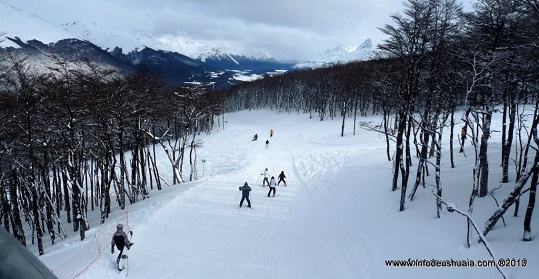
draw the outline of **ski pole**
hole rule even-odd
[[[239,194],[240,191],[238,190],[235,200],[235,202],[237,202],[237,198]]]
[[[259,178],[264,174],[261,174],[257,179],[255,183],[255,186],[256,184],[259,180]]]

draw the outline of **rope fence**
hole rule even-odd
[[[94,235],[87,245],[83,248],[74,256],[58,267],[51,271],[60,279],[71,279],[76,277],[88,269],[102,254],[105,249],[110,250],[111,240],[113,235],[116,230],[116,225],[120,223],[124,224],[124,230],[129,232],[128,214],[126,211],[125,215],[111,226]]]

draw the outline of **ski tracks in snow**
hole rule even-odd
[[[260,136],[258,141],[250,141],[254,131],[259,130],[259,123],[243,123],[238,128],[229,123],[228,128],[205,138],[209,142],[214,135],[216,141],[225,138],[224,142],[236,142],[234,146],[211,144],[198,150],[198,158],[207,159],[203,176],[197,181],[179,185],[186,189],[165,202],[154,207],[149,216],[138,216],[136,249],[132,249],[129,278],[151,278],[158,269],[161,275],[171,274],[169,278],[210,278],[217,273],[222,278],[333,278],[335,274],[325,274],[327,270],[339,269],[341,274],[354,279],[365,266],[360,264],[363,253],[370,249],[363,240],[360,233],[344,222],[332,220],[332,214],[343,214],[338,204],[342,197],[326,189],[337,186],[332,183],[332,174],[347,162],[350,150],[342,146],[331,146],[321,149],[327,132],[318,138],[310,138],[306,132],[291,126],[289,131],[276,129],[276,135],[270,138],[270,145],[265,149],[265,136]],[[262,187],[263,179],[260,175],[266,167],[277,182],[279,173],[284,170],[288,186],[276,186],[277,197],[267,197],[269,187]],[[242,195],[237,189],[246,181],[252,188],[250,195],[253,209],[238,206]],[[173,257],[175,265],[170,265],[170,260],[159,261],[146,255],[155,255],[155,251],[162,251],[163,257]],[[347,249],[357,249],[358,258],[342,258],[350,254]],[[312,150],[327,150],[327,153],[311,153]],[[89,279],[97,273],[87,272]]]

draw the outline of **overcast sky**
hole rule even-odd
[[[389,16],[402,10],[402,0],[228,0],[105,0],[0,0],[27,12],[33,13],[46,20],[58,24],[79,20],[94,22],[116,29],[133,31],[139,34],[151,34],[157,38],[164,37],[171,39],[177,38],[212,45],[223,45],[243,49],[261,49],[277,59],[309,59],[326,50],[342,44],[359,45],[368,38],[380,43],[384,39],[378,28],[387,23],[391,23]],[[465,4],[473,0],[461,0]]]

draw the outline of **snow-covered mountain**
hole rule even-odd
[[[240,54],[245,57],[252,59],[269,60],[273,59],[268,53],[260,50],[254,50],[242,51],[229,47],[208,47],[204,48],[201,48],[201,50],[196,58],[204,62],[208,59],[213,59],[217,57],[223,58],[229,54]]]
[[[226,47],[211,47],[199,53],[195,59],[205,63],[211,67],[234,70],[239,70],[247,68],[253,70],[257,70],[277,68],[283,65],[281,63],[267,53],[260,50],[247,50],[241,51]],[[288,67],[289,65],[284,66]]]
[[[28,40],[35,39],[47,43],[59,41],[59,40],[73,37],[69,32],[51,23],[46,21],[38,16],[18,9],[8,4],[0,2],[0,34],[5,35],[0,37],[1,42],[0,47],[6,47],[8,46],[17,47],[17,44],[5,39],[5,37],[18,37],[24,40]]]
[[[213,46],[179,37],[168,37],[158,38],[145,34],[136,34],[108,27],[98,22],[72,21],[56,25],[38,16],[21,10],[11,5],[0,2],[0,56],[10,51],[24,56],[37,68],[45,70],[56,61],[49,56],[53,55],[70,61],[85,58],[106,68],[127,72],[144,69],[154,72],[171,84],[196,83],[214,83],[216,88],[220,86],[227,87],[243,81],[270,75],[278,70],[289,70],[293,63],[281,63],[262,50],[244,50],[227,46]],[[241,79],[236,78],[238,73],[242,73]]]
[[[30,40],[23,42],[20,38],[5,36],[5,43],[16,47],[9,46],[0,49],[0,63],[4,63],[1,59],[9,54],[14,54],[23,59],[31,65],[33,69],[42,72],[49,72],[48,67],[57,64],[59,59],[67,61],[76,61],[82,58],[91,58],[92,63],[105,69],[114,70],[123,73],[132,72],[136,69],[132,64],[126,63],[90,42],[76,39],[63,39],[53,43],[44,43],[38,40]],[[79,69],[85,69],[84,63],[78,63]]]
[[[70,21],[59,25],[48,21],[37,15],[26,12],[4,2],[0,2],[0,32],[3,32],[6,37],[18,37],[22,41],[37,40],[46,44],[54,43],[61,40],[74,38],[85,41],[89,41],[97,46],[106,50],[111,49],[117,46],[127,51],[129,51],[146,46],[154,48],[159,48],[159,41],[152,38],[138,37],[116,30],[103,26],[96,22],[89,23],[81,21]],[[1,41],[0,47],[6,47],[10,46],[17,47],[18,45],[9,40]]]
[[[149,47],[155,49],[161,49],[169,51],[171,50],[166,44],[162,44],[159,40],[147,35],[146,36],[142,35],[138,36],[133,34],[126,33],[121,30],[113,29],[96,22],[73,21],[61,24],[59,27],[76,38],[89,41],[105,49],[112,49],[116,47],[121,47],[124,51],[129,52],[137,49],[141,49],[145,47]]]
[[[210,46],[183,38],[179,37],[169,37],[157,38],[147,34],[131,34],[118,30],[111,29],[96,22],[90,23],[79,21],[62,24],[61,26],[65,31],[77,38],[90,41],[106,49],[112,49],[118,46],[122,48],[125,52],[135,51],[139,49],[149,48],[157,50],[176,52],[207,64],[211,67],[231,69],[259,68],[263,68],[267,66],[273,66],[280,63],[263,50],[246,50],[224,46]]]
[[[340,45],[332,49],[327,50],[321,53],[316,57],[308,61],[300,63],[295,65],[294,68],[317,68],[331,65],[335,64],[344,63],[355,61],[362,61],[370,59],[374,53],[376,47],[374,42],[370,39],[368,39],[358,46]]]
[[[96,22],[87,22],[80,20],[68,21],[59,25],[46,21],[40,16],[23,11],[11,5],[0,2],[0,34],[4,31],[6,36],[19,38],[23,41],[32,40],[37,40],[46,44],[53,43],[63,39],[74,38],[84,41],[88,41],[105,50],[112,50],[119,46],[125,53],[146,48],[180,53],[193,59],[208,63],[211,67],[227,65],[233,69],[241,69],[252,68],[261,69],[267,66],[274,67],[280,63],[267,53],[261,50],[247,50],[220,45],[208,45],[181,37],[155,37],[149,34],[133,33],[115,29]],[[17,47],[10,40],[4,40],[0,45],[0,47],[12,46]]]

